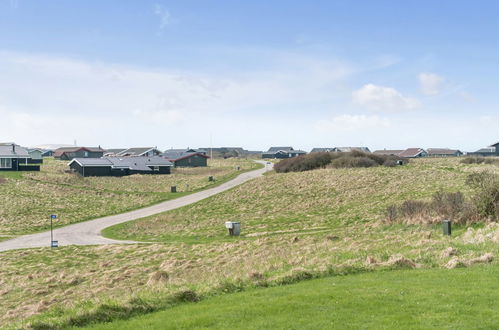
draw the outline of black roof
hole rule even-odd
[[[150,171],[149,166],[173,166],[173,163],[161,157],[130,157],[132,158],[124,157],[125,158],[117,157],[104,157],[102,158],[74,158],[69,164],[76,162],[83,167],[102,167],[123,168],[127,168],[131,170]]]

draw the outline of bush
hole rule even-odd
[[[472,199],[478,213],[483,217],[491,218],[493,220],[499,220],[499,175],[489,172],[481,172],[477,173],[473,173],[469,175],[466,182],[476,190],[476,192]]]
[[[495,158],[487,157],[483,157],[475,156],[473,157],[467,157],[461,160],[461,163],[466,164],[494,164],[499,165],[499,159]]]
[[[366,157],[341,157],[332,161],[330,166],[336,168],[345,168],[366,167],[370,167],[379,166],[379,164],[374,160],[370,158]]]
[[[475,191],[474,195],[468,199],[460,192],[438,192],[433,195],[431,201],[426,201],[408,200],[399,205],[391,205],[386,210],[386,220],[391,223],[435,223],[440,221],[445,218],[450,219],[456,223],[465,224],[478,222],[484,220],[499,220],[499,175],[489,172],[482,172],[480,173],[473,173],[469,175],[466,181]]]
[[[274,166],[275,171],[279,173],[293,172],[297,172],[329,167],[338,168],[370,167],[383,165],[384,166],[394,166],[398,164],[404,164],[408,161],[395,156],[379,155],[361,152],[362,151],[353,151],[349,152],[313,153],[292,158],[282,160]]]

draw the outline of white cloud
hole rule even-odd
[[[372,84],[367,84],[352,93],[353,102],[373,110],[384,111],[399,111],[413,109],[419,107],[420,103],[417,99],[403,96],[400,92],[393,88],[389,87],[380,86]]]
[[[158,4],[155,5],[154,14],[156,15],[160,18],[160,22],[159,29],[161,30],[165,29],[168,25],[172,23],[172,18],[170,13],[168,9],[164,8],[162,5]]]
[[[339,115],[332,118],[331,119],[321,120],[316,123],[316,127],[321,131],[356,131],[365,129],[380,128],[387,128],[390,126],[390,122],[388,119],[373,115],[356,115],[342,114],[344,115]]]
[[[53,56],[26,54],[0,51],[0,65],[2,72],[0,79],[0,122],[9,122],[0,133],[0,141],[9,140],[27,144],[42,143],[71,143],[75,139],[82,144],[120,147],[130,145],[156,145],[161,146],[206,145],[206,130],[223,132],[220,144],[234,144],[237,140],[258,141],[260,133],[254,127],[264,127],[263,122],[269,122],[268,129],[272,130],[274,119],[281,120],[284,113],[289,120],[289,111],[293,106],[298,113],[303,105],[312,102],[328,102],[335,85],[349,73],[341,63],[300,59],[291,56],[280,66],[261,71],[242,72],[227,74],[148,69],[105,63],[98,63]],[[236,132],[227,131],[232,122],[238,127]],[[298,124],[292,127],[293,132],[299,128]],[[251,122],[253,126],[240,124]]]
[[[436,95],[440,93],[442,88],[445,81],[445,78],[434,73],[419,73],[418,78],[420,85],[420,89],[423,94],[428,95]]]

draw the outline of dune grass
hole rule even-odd
[[[60,161],[52,159],[46,159],[39,172],[0,172],[0,204],[0,235],[17,235],[49,229],[50,214],[58,214],[58,221],[54,223],[56,227],[113,214],[120,213],[153,204],[199,190],[214,186],[233,178],[241,172],[256,168],[260,165],[250,160],[231,159],[227,160],[209,160],[209,167],[201,168],[184,168],[174,169],[172,175],[135,175],[124,177],[93,177],[83,178],[76,174],[66,173],[67,168],[67,161]],[[174,184],[177,188],[178,193],[174,194],[169,191]],[[214,176],[216,180],[212,182],[208,181],[208,176]],[[236,170],[236,166],[241,166],[241,171]]]
[[[227,236],[223,225],[223,221],[240,221],[242,226],[242,237],[252,237],[270,235],[282,232],[294,233],[330,230],[338,227],[363,224],[371,224],[384,220],[387,206],[409,199],[429,199],[437,191],[461,191],[468,195],[472,194],[471,188],[464,183],[470,172],[488,169],[498,171],[497,167],[490,165],[471,166],[460,163],[458,159],[421,159],[413,162],[406,166],[344,169],[325,169],[299,173],[271,174],[236,188],[229,193],[221,194],[195,204],[163,214],[118,225],[105,230],[104,235],[113,238],[160,242],[223,239]]]
[[[167,310],[126,320],[93,326],[88,329],[282,329],[320,329],[331,328],[354,329],[378,329],[382,328],[413,329],[423,329],[446,328],[450,329],[495,328],[499,323],[499,307],[497,303],[499,296],[499,266],[490,267],[477,267],[466,269],[442,270],[427,270],[379,272],[324,278],[286,286],[254,290],[211,298],[201,302],[184,304]]]
[[[92,322],[110,321],[169,308],[183,301],[202,299],[226,293],[249,290],[264,286],[271,287],[298,282],[304,279],[327,277],[332,275],[400,269],[465,268],[480,264],[496,264],[499,253],[499,223],[489,223],[455,226],[451,237],[444,237],[440,225],[385,224],[383,212],[387,204],[408,198],[429,198],[437,190],[461,190],[468,194],[474,193],[463,183],[468,173],[488,169],[488,165],[466,165],[452,159],[429,159],[412,162],[408,167],[386,168],[322,170],[300,173],[270,174],[191,206],[134,222],[127,226],[115,227],[118,237],[140,237],[155,242],[150,244],[72,247],[10,251],[0,254],[0,322],[26,327],[30,324],[49,328],[87,325]],[[229,238],[223,223],[228,220],[238,220],[242,222],[243,236]]]

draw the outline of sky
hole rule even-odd
[[[291,146],[308,151],[313,147],[366,146],[372,149],[403,149],[409,147],[445,147],[471,151],[499,142],[499,1],[424,0],[390,1],[292,1],[237,1],[59,0],[0,0],[0,141],[11,141],[27,146],[46,144],[73,144],[111,148],[138,146],[155,146],[161,149],[191,147],[240,146],[250,150],[266,150],[271,146]]]

